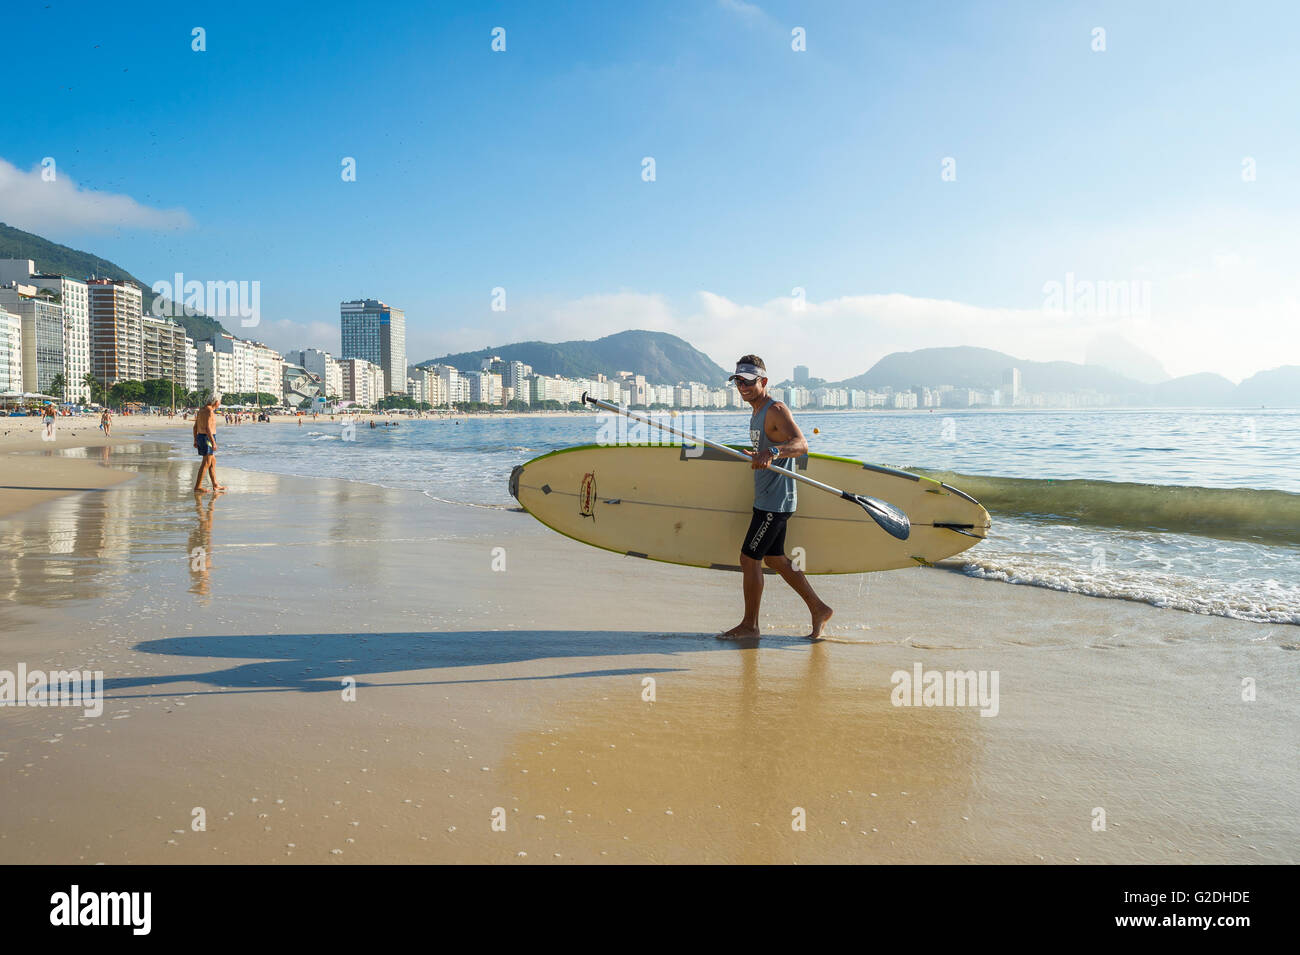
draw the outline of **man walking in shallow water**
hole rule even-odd
[[[735,382],[743,399],[754,409],[750,423],[751,467],[754,471],[755,503],[751,522],[742,544],[740,557],[743,581],[745,611],[742,623],[719,636],[732,639],[759,638],[758,616],[763,587],[763,565],[777,571],[805,602],[813,619],[809,639],[820,640],[825,626],[833,614],[833,609],[820,600],[803,572],[794,568],[784,551],[786,521],[795,513],[797,501],[795,481],[778,473],[777,469],[792,471],[795,459],[808,453],[808,446],[788,407],[768,396],[765,364],[757,355],[745,355],[738,361],[735,372],[729,380]]]
[[[205,493],[202,485],[205,472],[209,475],[213,492],[225,490],[224,486],[217,483],[214,467],[216,447],[215,436],[215,412],[221,401],[218,397],[212,397],[207,404],[201,407],[195,416],[194,431],[194,445],[201,458],[201,463],[194,489],[195,493]]]

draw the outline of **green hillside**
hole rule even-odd
[[[662,384],[695,381],[718,387],[725,385],[728,372],[687,342],[671,334],[640,330],[629,330],[591,341],[572,341],[556,343],[529,341],[444,356],[419,363],[421,367],[437,364],[447,364],[467,372],[480,370],[482,358],[496,355],[507,361],[517,360],[532,366],[536,374],[547,376],[556,374],[572,378],[589,377],[601,372],[611,378],[621,370],[643,375],[649,383]]]
[[[131,281],[142,289],[143,311],[149,315],[156,296],[149,285],[116,264],[95,255],[52,242],[34,234],[0,223],[0,258],[30,259],[34,261],[38,271],[62,275],[81,280],[94,276]],[[173,319],[185,328],[188,335],[196,340],[206,340],[225,331],[220,322],[201,314],[193,315],[180,314]]]

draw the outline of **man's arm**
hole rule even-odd
[[[765,467],[775,458],[794,458],[807,454],[809,449],[805,437],[795,422],[788,407],[779,401],[769,410],[769,418],[776,433],[776,440],[772,441],[774,453],[755,454],[752,466],[756,469]]]

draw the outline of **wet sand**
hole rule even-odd
[[[736,645],[713,638],[741,617],[740,576],[617,557],[558,536],[519,511],[452,506],[403,490],[218,469],[230,493],[193,497],[194,455],[139,441],[111,449],[109,463],[135,477],[94,493],[70,493],[0,518],[0,669],[102,669],[107,701],[99,718],[68,708],[0,708],[0,862],[90,863],[651,862],[1277,863],[1300,857],[1300,773],[1294,753],[1300,640],[1295,630],[969,578],[944,568],[811,580],[837,616],[825,643],[805,643],[806,610],[779,578],[767,578],[760,642]],[[999,714],[987,718],[971,707],[894,707],[891,673],[924,668],[998,671]],[[40,466],[105,470],[95,448],[37,458]],[[2,455],[0,484],[13,485],[16,455]],[[1242,678],[1254,678],[1259,699],[1242,702]],[[1106,831],[1093,831],[1095,808],[1105,809]],[[206,815],[206,831],[190,828],[196,807]],[[356,680],[355,702],[344,699],[345,679]],[[807,830],[791,828],[801,808]]]

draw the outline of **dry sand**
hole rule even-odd
[[[136,439],[124,446],[0,457],[0,484],[67,483],[114,476],[103,460],[135,477],[97,492],[67,494],[0,518],[0,669],[102,669],[107,701],[99,718],[71,708],[0,708],[0,862],[90,863],[645,862],[889,862],[1210,863],[1295,862],[1300,855],[1295,744],[1300,647],[1295,630],[974,579],[942,568],[812,580],[837,613],[830,643],[804,643],[805,609],[778,578],[767,579],[760,642],[738,646],[712,637],[740,619],[740,577],[617,557],[559,537],[519,511],[451,506],[408,491],[221,469],[229,494],[193,498],[194,457]],[[999,672],[999,711],[891,705],[891,673],[925,667]],[[1242,701],[1242,678],[1254,678],[1259,699]],[[345,680],[356,679],[356,701],[345,700]]]

